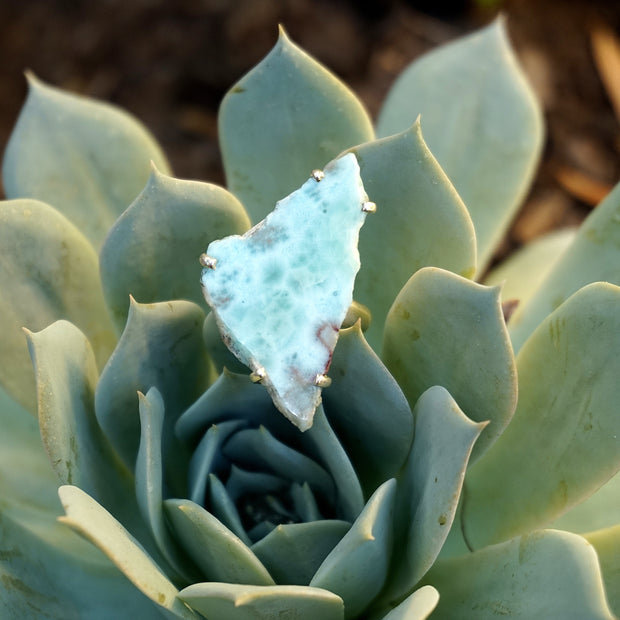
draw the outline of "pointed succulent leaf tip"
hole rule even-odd
[[[435,385],[424,392],[418,400],[413,413],[415,421],[415,437],[408,461],[401,471],[398,482],[394,530],[400,534],[400,542],[391,561],[391,571],[384,590],[374,604],[375,608],[390,607],[397,602],[403,601],[433,564],[443,546],[455,516],[467,465],[473,445],[486,423],[475,423],[465,416],[456,402],[445,388]]]
[[[128,113],[116,107],[90,98],[72,94],[46,84],[28,74],[29,93],[7,146],[2,167],[2,177],[7,198],[33,198],[53,205],[75,224],[96,249],[100,248],[106,234],[112,224],[141,191],[149,175],[149,161],[154,161],[161,172],[169,172],[169,166],[161,149],[154,138],[144,126]]]
[[[425,585],[411,594],[404,601],[382,618],[382,620],[424,620],[430,616],[435,609],[439,600],[439,593],[432,585]]]
[[[111,510],[120,521],[137,536],[141,536],[144,529],[143,521],[138,517],[132,478],[120,462],[98,424],[95,417],[93,395],[98,376],[93,352],[89,342],[81,331],[68,321],[59,320],[38,333],[26,332],[36,378],[40,435],[53,469],[61,484],[74,484]],[[26,450],[26,458],[31,458],[30,451]],[[19,466],[18,462],[14,462],[13,467]]]
[[[396,491],[396,479],[390,479],[382,484],[373,494],[349,531],[331,551],[312,578],[310,585],[334,592],[345,601],[345,619],[357,618],[365,610],[382,588],[387,576],[394,539],[393,515]]]
[[[278,409],[303,431],[309,428],[318,403],[340,327],[352,302],[353,281],[360,265],[357,247],[359,230],[366,216],[362,206],[367,200],[355,155],[349,154],[329,164],[321,181],[314,175],[298,190],[278,203],[274,211],[242,237],[233,236],[210,244],[206,254],[217,262],[203,269],[202,283],[206,300],[214,311],[223,338],[232,352],[252,370],[254,376],[265,385]]]
[[[107,305],[121,332],[126,322],[130,295],[144,303],[183,299],[202,304],[202,296],[196,284],[197,272],[195,258],[211,241],[232,234],[242,234],[250,228],[250,221],[239,201],[228,191],[213,184],[194,181],[176,179],[159,172],[153,164],[151,175],[144,189],[116,221],[108,233],[100,253],[100,272]]]
[[[324,519],[319,518],[308,522],[280,524],[266,536],[252,546],[252,550],[259,558],[274,577],[277,583],[284,585],[305,585],[309,583],[319,567],[328,555],[350,529],[351,523],[342,520]],[[303,489],[298,485],[297,489]]]
[[[472,459],[477,458],[499,437],[511,418],[517,404],[517,372],[501,307],[499,287],[492,288],[483,286],[444,270],[428,266],[413,275],[395,299],[386,321],[383,356],[387,368],[398,382],[413,408],[423,392],[431,386],[440,385],[448,390],[467,416],[478,422],[490,420],[490,424],[476,443]]]
[[[116,348],[102,372],[95,391],[95,410],[100,426],[127,466],[132,470],[135,466],[140,437],[138,390],[144,392],[156,385],[164,400],[166,412],[163,431],[164,459],[173,454],[175,458],[167,461],[166,474],[168,484],[176,483],[182,490],[187,473],[183,461],[184,452],[174,436],[173,427],[180,414],[204,391],[208,370],[208,362],[200,336],[204,315],[201,309],[193,303],[181,300],[151,304],[139,304],[132,299],[127,324]]]
[[[108,511],[82,490],[74,486],[64,485],[57,490],[66,515],[59,517],[59,521],[69,527],[99,548],[124,575],[147,597],[169,618],[180,618],[186,620],[198,620],[198,615],[183,603],[177,596],[178,590],[138,542]]]
[[[218,115],[218,131],[227,186],[244,204],[253,223],[262,220],[280,198],[289,194],[301,185],[310,172],[338,156],[346,149],[373,139],[374,133],[370,116],[353,92],[334,75],[289,39],[281,27],[278,41],[265,58],[231,88],[223,100]]]
[[[176,538],[187,553],[199,566],[205,581],[212,581],[230,583],[240,583],[248,585],[269,586],[274,585],[274,581],[265,567],[247,545],[212,514],[200,506],[189,500],[169,499],[163,502],[169,522]]]
[[[401,74],[388,95],[377,122],[377,134],[381,137],[391,135],[406,128],[417,116],[421,115],[425,138],[430,149],[455,187],[470,213],[475,226],[478,251],[478,274],[484,271],[497,244],[503,236],[527,191],[534,174],[543,143],[543,127],[541,110],[518,64],[507,35],[504,20],[500,18],[479,31],[436,49],[417,60]]]

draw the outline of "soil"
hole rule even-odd
[[[216,128],[217,105],[228,88],[272,47],[277,36],[276,24],[283,23],[292,39],[333,70],[358,93],[374,117],[391,83],[404,66],[429,49],[485,25],[501,10],[506,16],[509,33],[523,66],[544,107],[548,130],[544,156],[537,179],[498,256],[556,227],[578,224],[620,178],[620,91],[611,84],[620,74],[620,3],[616,1],[538,0],[417,1],[235,0],[101,0],[5,0],[0,3],[0,145],[5,145],[26,93],[23,70],[30,69],[46,82],[121,105],[136,115],[151,129],[166,150],[177,176],[223,183]]]

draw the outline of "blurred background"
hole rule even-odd
[[[177,177],[224,183],[217,143],[217,107],[226,90],[269,51],[277,37],[277,24],[282,22],[292,39],[335,72],[356,91],[375,119],[389,86],[404,67],[427,50],[483,26],[501,12],[506,16],[509,34],[528,77],[544,107],[548,133],[543,162],[533,188],[510,233],[500,255],[552,229],[580,222],[620,178],[620,2],[616,0],[409,0],[0,0],[0,144],[3,150],[27,92],[22,72],[28,68],[50,84],[121,105],[142,120],[162,143]]]

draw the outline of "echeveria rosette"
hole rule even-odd
[[[431,559],[438,554],[450,523],[471,446],[481,427],[468,421],[445,392],[429,397],[431,410],[452,428],[451,438],[419,419],[414,442],[412,412],[394,380],[365,342],[358,324],[342,331],[341,344],[332,366],[337,377],[330,389],[332,397],[317,411],[312,429],[303,434],[278,413],[264,389],[245,376],[226,372],[177,420],[177,434],[192,454],[185,493],[168,495],[170,466],[178,467],[179,450],[167,457],[164,442],[166,406],[174,405],[179,395],[170,392],[176,368],[167,367],[167,382],[148,375],[148,364],[138,356],[146,349],[161,360],[170,359],[173,346],[200,326],[198,308],[184,301],[132,307],[127,326],[98,383],[92,351],[81,332],[63,320],[30,337],[38,383],[43,429],[55,424],[56,434],[42,434],[61,481],[75,484],[61,487],[60,494],[67,516],[61,520],[99,546],[143,593],[176,617],[193,617],[180,600],[212,619],[244,617],[244,596],[255,589],[256,600],[249,604],[268,609],[297,610],[301,617],[345,617],[356,617],[372,603],[387,578],[396,531],[393,523],[395,503],[406,504],[410,489],[417,489],[415,506],[421,510],[442,510],[446,525],[429,540]],[[125,469],[94,420],[101,411],[95,395],[109,373],[117,371],[128,376],[124,383],[147,392],[134,399],[141,424],[139,444],[117,446],[126,458],[133,451],[135,471]],[[457,453],[452,470],[442,462],[420,456],[433,475],[442,476],[441,498],[424,496],[424,480],[394,479],[420,442],[435,443],[435,432],[451,444],[450,452]],[[352,384],[348,374],[351,355],[356,358],[356,377],[372,388],[363,399],[351,397]],[[201,360],[200,347],[186,353],[180,372]],[[386,430],[372,411],[389,411],[392,423]],[[158,383],[164,395],[156,388],[141,388],[149,379]],[[353,461],[347,454],[347,442],[355,445]],[[366,472],[364,490],[356,470]],[[342,442],[331,427],[342,429]],[[233,600],[242,611],[230,609]],[[410,513],[413,505],[399,508]],[[179,586],[193,584],[178,593]],[[408,493],[399,497],[400,486]]]
[[[405,399],[392,378],[366,344],[358,325],[344,330],[333,363],[334,382],[317,412],[312,427],[303,433],[283,418],[261,386],[252,383],[247,376],[224,372],[217,381],[179,420],[177,432],[197,447],[190,471],[190,496],[195,502],[167,502],[171,522],[187,529],[209,517],[197,507],[203,504],[251,550],[252,565],[265,567],[252,581],[241,575],[237,557],[206,557],[189,531],[184,541],[195,560],[209,565],[211,580],[224,580],[256,586],[279,585],[298,586],[299,602],[293,597],[270,604],[275,611],[297,610],[301,617],[359,617],[378,594],[387,578],[395,536],[393,514],[401,483],[394,480],[412,449],[413,420]],[[226,588],[210,584],[196,584],[182,591],[179,596],[211,618],[235,617],[229,608],[221,617],[218,613]],[[352,398],[347,362],[352,354],[359,363],[355,376],[373,387],[365,399]],[[381,408],[390,412],[393,426],[386,430],[371,412]],[[448,513],[454,480],[446,478],[443,497]],[[326,591],[337,595],[324,610]],[[463,472],[469,449],[464,450],[459,470]],[[232,587],[227,595],[233,601],[238,590]],[[316,607],[313,611],[310,598],[316,594]],[[468,436],[472,443],[478,432],[474,424],[475,431]],[[349,401],[349,407],[341,407],[341,401]],[[435,540],[436,554],[442,544]]]
[[[0,380],[12,396],[32,411],[35,399],[20,325],[25,323],[36,370],[40,427],[67,514],[61,520],[105,550],[112,564],[53,519],[58,513],[54,477],[39,446],[37,425],[9,395],[2,392],[2,549],[0,605],[11,617],[96,618],[124,615],[177,617],[270,618],[275,610],[297,610],[302,618],[366,617],[393,620],[433,617],[611,617],[605,595],[618,610],[617,456],[615,423],[618,289],[611,284],[593,284],[570,297],[580,287],[600,279],[618,284],[618,190],[596,211],[527,305],[512,330],[520,352],[515,361],[501,312],[499,291],[467,280],[486,259],[529,182],[541,143],[539,112],[516,66],[500,23],[426,57],[403,78],[381,117],[381,133],[403,132],[374,141],[367,114],[350,92],[283,35],[267,59],[228,93],[219,119],[228,183],[257,222],[275,202],[340,153],[351,149],[359,160],[364,186],[380,208],[359,239],[362,265],[354,294],[373,314],[368,341],[381,354],[400,387],[354,325],[342,330],[314,430],[302,434],[274,411],[264,392],[243,374],[222,371],[221,360],[229,360],[215,342],[202,306],[196,258],[214,238],[245,232],[251,223],[237,197],[213,185],[170,179],[159,148],[136,122],[106,106],[62,93],[35,80],[3,165],[9,201],[1,207],[3,247],[11,248],[0,268],[5,295],[0,305],[3,352]],[[267,462],[268,445],[299,453],[310,485]],[[428,117],[430,143],[471,209],[476,229],[484,231],[477,245],[469,212],[421,137]],[[270,491],[258,499],[247,491],[247,447],[264,470],[252,483]],[[287,565],[293,551],[310,560],[301,570]],[[553,522],[588,538],[565,532],[537,529]],[[323,542],[307,550],[304,535]],[[475,440],[471,467],[464,471]],[[402,100],[416,103],[403,112]]]

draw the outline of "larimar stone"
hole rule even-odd
[[[330,163],[319,176],[316,170],[302,187],[277,203],[275,209],[263,220],[242,236],[232,236],[211,243],[201,261],[205,267],[201,280],[205,297],[213,311],[223,339],[231,351],[254,372],[254,377],[265,385],[278,409],[303,431],[310,428],[321,394],[341,324],[351,303],[355,277],[359,269],[358,236],[368,210],[364,205],[368,199],[364,190],[355,156],[348,154]]]

